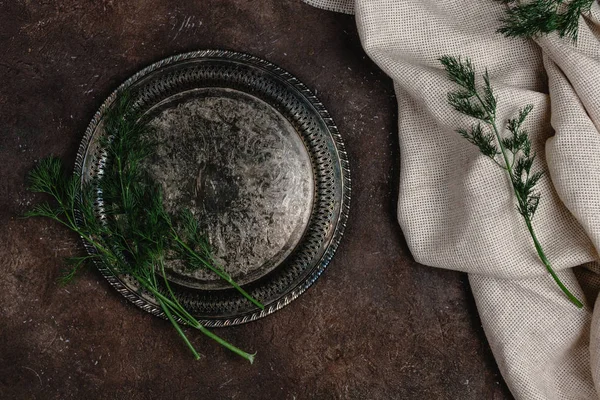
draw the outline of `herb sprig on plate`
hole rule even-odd
[[[143,161],[154,152],[155,144],[152,140],[152,132],[132,110],[128,93],[122,93],[114,102],[103,121],[106,134],[102,136],[101,145],[108,155],[105,167],[97,182],[82,183],[81,175],[67,173],[61,159],[50,157],[43,160],[29,173],[29,190],[50,195],[54,202],[41,203],[26,213],[26,217],[47,217],[63,225],[80,236],[94,250],[91,254],[71,258],[67,260],[71,267],[61,276],[61,282],[68,283],[83,265],[91,263],[102,263],[116,275],[126,275],[135,280],[141,289],[153,297],[197,360],[200,356],[182,329],[182,325],[187,325],[200,331],[223,346],[253,363],[254,355],[241,350],[208,330],[180,304],[169,283],[165,267],[168,260],[175,259],[183,261],[188,269],[206,268],[227,282],[258,308],[264,309],[263,305],[237,284],[228,273],[214,263],[208,243],[200,231],[198,221],[190,210],[184,209],[174,213],[167,212],[164,206],[161,188],[143,168]],[[99,218],[97,211],[98,205],[103,208],[104,218]]]
[[[479,148],[480,152],[491,159],[495,164],[507,173],[517,202],[517,209],[523,218],[540,260],[554,280],[570,301],[579,308],[583,307],[582,303],[566,288],[554,271],[533,229],[532,221],[540,200],[540,194],[535,191],[535,186],[543,175],[542,171],[534,172],[532,168],[536,155],[532,150],[529,136],[523,125],[533,106],[527,105],[519,111],[517,115],[507,121],[506,126],[509,135],[503,136],[500,131],[496,115],[497,99],[494,94],[487,71],[483,75],[483,87],[478,87],[473,66],[469,59],[463,62],[460,57],[444,56],[439,59],[448,74],[449,79],[460,86],[459,90],[453,91],[448,94],[448,102],[457,111],[479,121],[468,129],[461,128],[456,131],[468,141]]]

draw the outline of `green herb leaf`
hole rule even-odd
[[[517,203],[516,209],[523,217],[539,257],[546,268],[559,287],[573,304],[580,308],[584,305],[566,288],[555,273],[542,248],[533,229],[532,220],[540,202],[540,194],[535,191],[535,187],[543,175],[543,171],[531,172],[536,155],[531,152],[531,142],[526,130],[522,129],[522,125],[533,109],[533,105],[528,105],[521,109],[516,117],[508,120],[506,126],[511,136],[503,137],[499,131],[496,116],[497,99],[494,95],[487,69],[483,77],[483,88],[478,88],[476,84],[475,73],[472,63],[468,59],[463,63],[459,57],[443,56],[439,60],[445,68],[450,80],[458,84],[464,90],[460,92],[449,92],[448,97],[448,102],[454,109],[463,114],[484,122],[487,128],[487,133],[479,122],[468,131],[462,128],[456,130],[460,135],[479,148],[480,152],[491,159],[500,167],[507,172]]]
[[[503,3],[508,5],[505,17],[500,20],[505,24],[497,31],[508,37],[525,37],[529,38],[541,35],[545,35],[555,31],[562,37],[567,37],[576,42],[578,35],[578,24],[582,13],[589,12],[594,0],[573,0],[569,1],[561,0],[534,0],[527,2],[523,2],[516,0],[499,0]]]
[[[98,180],[91,183],[81,184],[80,176],[67,174],[60,159],[52,157],[43,160],[29,173],[29,190],[50,195],[56,204],[41,203],[25,214],[26,217],[46,217],[59,222],[78,234],[94,249],[95,253],[80,257],[72,257],[66,261],[71,267],[63,272],[60,283],[71,282],[84,263],[101,262],[116,275],[127,274],[155,298],[164,313],[196,358],[200,358],[179,324],[184,324],[199,330],[228,349],[252,362],[255,356],[241,350],[215,335],[200,324],[181,304],[169,286],[164,263],[167,254],[176,254],[194,268],[207,268],[223,279],[259,308],[264,309],[263,305],[247,293],[221,268],[214,264],[208,244],[200,231],[198,222],[190,210],[182,210],[177,218],[165,211],[160,186],[142,169],[143,161],[154,153],[155,144],[151,138],[152,131],[143,123],[127,93],[122,93],[107,113],[103,121],[106,134],[100,142],[108,157],[103,173]],[[102,219],[98,218],[100,208],[107,217]]]

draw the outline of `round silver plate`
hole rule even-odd
[[[168,277],[180,302],[206,326],[227,326],[251,321],[276,311],[295,299],[315,281],[331,260],[343,233],[349,210],[350,184],[348,161],[340,135],[328,112],[306,86],[282,69],[266,61],[242,53],[208,50],[177,55],[158,62],[138,72],[119,87],[103,104],[88,127],[77,156],[76,173],[80,173],[83,182],[92,181],[101,176],[107,157],[99,139],[104,135],[103,118],[119,93],[127,91],[133,100],[132,105],[152,127],[153,138],[158,142],[156,153],[145,162],[145,169],[162,185],[166,209],[173,211],[186,207],[196,215],[210,243],[216,262],[252,295],[265,305],[265,310],[257,309],[236,291],[208,271],[188,272],[174,261],[168,267]],[[164,316],[154,300],[139,290],[127,276],[114,276],[105,265],[98,265],[99,270],[120,293],[140,307],[156,315]],[[102,209],[98,208],[98,217],[103,218]]]

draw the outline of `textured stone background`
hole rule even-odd
[[[417,265],[412,259],[394,216],[398,168],[393,84],[363,55],[352,17],[314,9],[296,0],[200,0],[64,1],[0,0],[0,399],[505,399],[511,397],[500,377],[481,328],[465,275]],[[63,264],[62,257],[82,252],[75,236],[48,222],[18,218],[36,198],[24,191],[25,174],[40,157],[55,153],[72,163],[85,127],[105,97],[133,72],[168,55],[204,48],[222,48],[244,51],[266,58],[295,74],[319,95],[336,120],[347,143],[353,174],[353,203],[346,236],[332,264],[316,285],[292,305],[258,322],[218,332],[243,348],[258,351],[257,362],[252,367],[196,333],[190,333],[203,358],[195,363],[169,324],[128,304],[94,271],[87,271],[69,287],[60,287],[54,282]]]

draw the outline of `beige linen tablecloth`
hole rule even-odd
[[[401,176],[398,204],[398,219],[413,255],[422,264],[468,272],[473,292],[485,331],[500,369],[513,395],[518,399],[597,399],[600,392],[600,307],[593,313],[599,286],[597,260],[600,247],[600,6],[595,2],[589,15],[581,18],[577,46],[553,34],[536,40],[508,39],[496,33],[506,6],[494,0],[304,0],[309,4],[336,11],[354,13],[365,52],[394,80],[398,103]],[[525,124],[538,155],[535,166],[548,172],[537,187],[542,197],[533,224],[547,255],[560,277],[576,296],[588,299],[585,309],[579,310],[566,299],[539,260],[522,218],[515,209],[515,202],[507,175],[455,132],[456,127],[469,127],[473,121],[453,110],[447,103],[446,94],[457,87],[448,80],[437,58],[443,55],[469,57],[480,73],[488,69],[498,100],[498,121],[505,121],[528,103],[535,106]],[[587,263],[576,272],[572,268]]]

